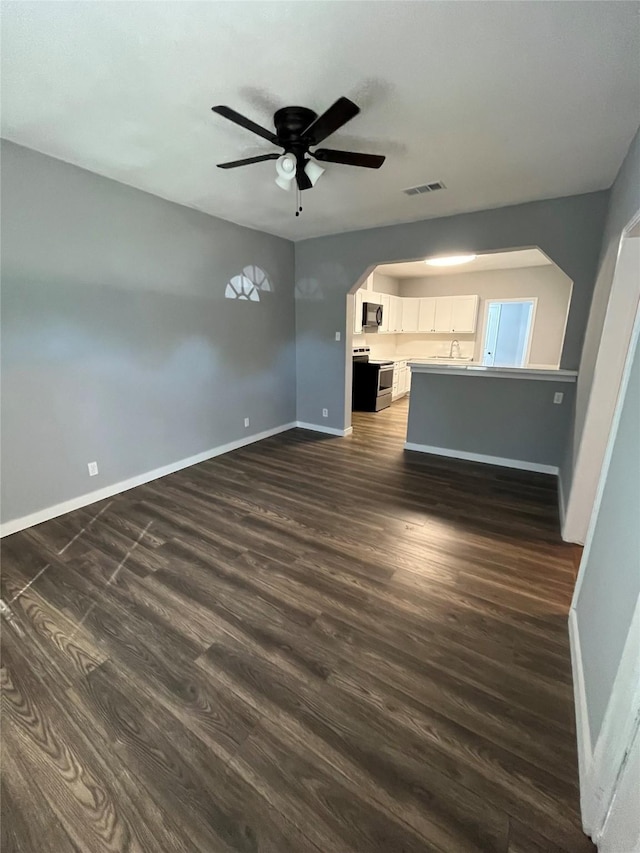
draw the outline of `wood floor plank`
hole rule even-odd
[[[169,848],[184,853],[190,849],[174,829],[171,815],[160,815],[154,801],[143,795],[139,784],[134,784],[127,767],[119,763],[109,748],[97,749],[93,728],[50,679],[44,681],[31,671],[28,659],[14,637],[5,632],[3,636],[2,692],[3,732],[3,748],[27,779],[36,798],[45,802],[44,814],[49,810],[72,842],[72,848],[86,853],[120,851],[138,853]],[[10,833],[15,834],[20,828],[12,815],[7,815]],[[49,842],[44,835],[36,847],[28,850],[39,850]],[[18,849],[27,842],[22,837],[18,842]],[[21,801],[19,805],[23,808],[28,804]]]
[[[2,845],[9,851],[54,853],[397,853],[581,853],[595,850],[581,830],[567,613],[575,578],[575,550],[560,540],[557,515],[557,485],[554,477],[404,451],[407,400],[377,414],[353,413],[354,435],[343,439],[296,429],[177,472],[2,540],[2,597],[10,601],[20,633],[3,630],[3,766]]]
[[[2,758],[3,774],[0,783],[0,849],[5,853],[76,853],[80,853],[79,849],[71,840],[64,830],[62,824],[44,798],[39,793],[12,755],[7,738],[3,741]]]
[[[257,655],[250,639],[237,633],[233,638],[212,646],[198,662],[201,668],[264,713],[261,728],[272,730],[290,741],[296,740],[304,748],[313,750],[316,760],[330,765],[347,787],[410,825],[422,838],[428,849],[485,851],[502,850],[506,827],[505,818],[471,791],[460,787],[435,766],[415,759],[398,743],[397,732],[389,740],[389,733],[375,730],[374,720],[365,712],[353,716],[338,711],[339,698],[335,689],[325,698],[317,683],[309,686],[280,661]]]
[[[111,743],[123,762],[132,766],[137,776],[145,779],[154,796],[167,812],[172,814],[196,849],[203,851],[283,851],[316,850],[285,816],[268,810],[241,779],[227,770],[226,765],[194,732],[179,725],[179,721],[163,708],[149,704],[147,697],[130,690],[128,683],[120,678],[115,668],[111,665],[95,671],[72,694],[72,700],[86,708],[105,743]]]

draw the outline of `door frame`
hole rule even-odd
[[[640,658],[637,651],[640,643],[640,599],[636,605],[598,738],[595,744],[591,740],[577,613],[581,588],[588,563],[595,529],[636,350],[640,343],[640,301],[637,307],[603,462],[601,469],[587,536],[569,614],[569,631],[573,674],[580,789],[581,816],[584,830],[597,844],[604,830],[609,809],[626,754],[632,743],[640,715]]]
[[[588,400],[580,443],[574,452],[574,467],[570,495],[560,496],[560,503],[562,538],[566,541],[581,544],[585,543],[597,498],[599,481],[624,375],[625,359],[633,340],[633,327],[631,322],[620,334],[620,324],[612,321],[616,318],[622,323],[635,317],[640,298],[640,282],[637,269],[634,270],[634,252],[640,254],[640,234],[635,237],[634,232],[640,228],[640,210],[638,210],[623,229],[618,246],[610,291]],[[630,266],[630,272],[623,268],[627,262]]]
[[[484,352],[490,304],[499,303],[515,302],[522,303],[533,303],[533,309],[530,315],[529,324],[527,332],[527,345],[525,351],[525,356],[522,367],[530,367],[530,354],[538,304],[538,297],[530,297],[502,298],[484,299],[484,307],[482,329],[480,337],[480,363],[484,363]]]

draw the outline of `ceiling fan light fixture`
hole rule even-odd
[[[468,263],[476,259],[477,255],[475,254],[462,254],[460,255],[436,257],[425,260],[425,263],[429,265],[439,267],[454,266]]]
[[[275,177],[275,182],[277,186],[286,191],[290,191],[293,185],[293,180],[285,179],[279,176]]]
[[[277,176],[275,180],[276,184],[281,188],[288,191],[292,187],[297,171],[297,158],[292,153],[286,153],[279,158],[276,162],[276,170]]]
[[[319,178],[323,175],[326,170],[319,165],[316,161],[310,159],[306,161],[305,169],[305,173],[311,182],[312,186],[315,186]]]

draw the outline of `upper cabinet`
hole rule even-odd
[[[472,333],[476,331],[479,299],[477,295],[424,298],[420,299],[420,317],[419,330],[424,332],[445,333]]]
[[[419,308],[420,298],[405,297],[400,299],[402,309],[401,330],[404,332],[417,332],[419,329]]]
[[[436,329],[436,306],[438,299],[431,297],[419,299],[419,308],[418,331],[423,332],[434,332]]]
[[[382,323],[379,328],[379,332],[387,332],[392,331],[390,324],[390,314],[391,296],[386,294],[381,295],[383,313],[382,318]]]
[[[398,332],[402,331],[401,321],[402,322],[401,312],[402,308],[402,303],[400,298],[392,295],[390,297],[388,321],[388,332]]]
[[[382,305],[383,311],[382,324],[377,333],[396,333],[401,332],[455,334],[468,334],[476,332],[479,303],[479,296],[473,295],[434,297],[400,297],[388,294],[380,294],[370,290],[360,290],[355,293],[354,318],[354,334],[362,334],[362,304],[367,301]]]
[[[448,332],[452,331],[452,303],[455,297],[440,297],[436,299],[435,324],[434,331],[439,332]]]
[[[456,333],[471,333],[476,332],[479,302],[479,297],[476,295],[451,297],[451,304],[450,331]]]

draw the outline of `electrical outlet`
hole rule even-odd
[[[250,419],[247,417],[245,417],[244,420],[244,427],[247,428],[250,426]]]
[[[554,404],[561,404],[563,401],[563,392],[555,392],[553,400]]]
[[[94,476],[98,475],[98,465],[96,461],[93,461],[88,463],[88,468],[89,476]]]
[[[322,410],[322,414],[323,418],[327,418],[328,416],[328,410],[327,408],[323,408]]]
[[[340,341],[341,339],[341,335],[340,331],[336,331],[335,334],[335,341]]]

